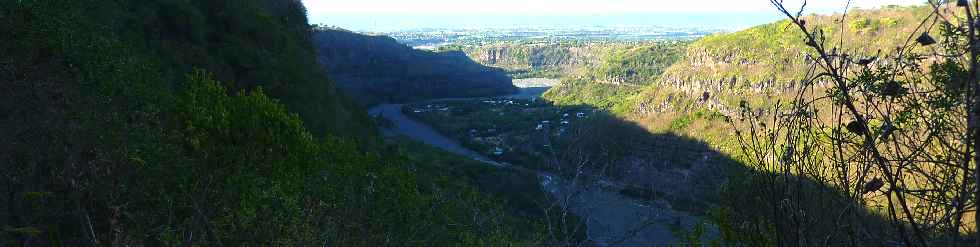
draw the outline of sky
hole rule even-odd
[[[769,22],[780,18],[768,0],[302,0],[307,7],[311,23],[337,26],[359,31],[387,31],[418,28],[477,28],[500,27],[542,26],[634,25],[689,26],[735,29]],[[807,9],[812,12],[824,13],[839,12],[846,8],[848,0],[810,0]],[[870,8],[886,5],[903,5],[922,4],[925,0],[852,0],[851,7]],[[784,0],[790,6],[799,6],[802,0]]]

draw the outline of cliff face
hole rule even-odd
[[[763,25],[735,33],[710,36],[696,42],[689,47],[681,60],[669,67],[657,81],[658,85],[693,94],[701,94],[705,92],[717,93],[726,90],[751,90],[757,93],[777,85],[788,85],[805,67],[809,49],[803,46],[802,36],[786,21]]]
[[[689,46],[681,59],[670,67],[652,84],[644,89],[634,108],[636,113],[644,115],[667,112],[685,111],[697,108],[704,108],[730,115],[743,99],[752,105],[763,106],[778,98],[787,97],[799,86],[799,81],[807,71],[812,49],[805,46],[802,33],[787,21],[779,21],[733,33],[713,35],[699,40]],[[823,30],[829,42],[844,44],[837,50],[858,57],[874,57],[879,49],[884,52],[902,44],[928,12],[926,7],[889,7],[882,9],[853,11],[842,21],[841,15],[812,15],[804,17],[811,30]],[[825,84],[817,84],[818,88],[824,88]]]
[[[744,100],[754,107],[765,108],[777,99],[791,97],[809,67],[812,49],[806,46],[801,33],[787,21],[779,21],[736,32],[712,35],[687,44],[630,46],[610,46],[604,49],[594,49],[586,69],[565,78],[560,86],[554,88],[545,96],[560,103],[592,104],[643,117],[660,115],[664,113],[683,113],[704,109],[731,115]],[[851,11],[843,21],[840,15],[811,15],[803,17],[811,30],[823,30],[829,42],[844,44],[837,50],[855,57],[874,57],[879,49],[884,52],[903,44],[919,23],[930,11],[925,7],[887,7],[883,9]],[[502,64],[498,51],[495,63]],[[828,85],[818,83],[816,88],[824,88]]]
[[[659,42],[632,48],[608,52],[603,55],[600,63],[589,71],[587,75],[591,77],[593,81],[606,84],[638,86],[647,85],[656,81],[665,71],[669,67],[676,63],[682,58],[684,49],[688,46],[688,42]]]
[[[314,44],[318,52],[318,59],[341,88],[347,91],[363,103],[384,102],[403,102],[433,98],[487,96],[511,93],[516,90],[510,78],[503,70],[484,66],[473,61],[461,52],[432,52],[412,49],[389,37],[364,35],[342,30],[318,30],[314,35]]]
[[[501,45],[477,48],[469,52],[474,59],[486,65],[495,66],[512,69],[548,68],[553,67],[568,68],[596,63],[597,59],[593,51],[595,47],[589,46],[577,46],[557,44],[532,44],[524,45],[517,44],[513,45]]]
[[[586,67],[577,73],[563,78],[562,83],[548,91],[543,97],[561,104],[574,105],[585,104],[605,108],[613,108],[614,112],[631,112],[629,98],[636,94],[646,86],[654,83],[666,69],[680,60],[690,42],[668,41],[650,42],[630,45],[622,44],[598,53],[599,60],[596,64]]]
[[[503,43],[481,46],[468,47],[461,49],[472,59],[484,65],[506,69],[519,77],[549,77],[556,78],[575,73],[584,67],[595,65],[599,62],[599,53],[604,47],[598,44],[576,44],[554,43],[529,44],[521,43]]]

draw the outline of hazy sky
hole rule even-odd
[[[726,28],[764,23],[778,18],[768,0],[303,0],[308,9],[311,22],[344,27],[357,30],[417,28],[426,27],[479,27],[553,25],[586,25],[590,24],[609,25],[663,25],[677,25],[677,19],[695,26],[716,26]],[[816,12],[831,12],[843,10],[848,0],[810,0],[809,9]],[[906,5],[923,3],[925,0],[852,0],[852,7],[868,8],[892,4]],[[800,0],[785,0],[792,5],[799,5]],[[647,20],[641,16],[651,16]]]

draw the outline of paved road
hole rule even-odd
[[[490,159],[477,152],[466,148],[456,141],[445,136],[423,123],[417,121],[405,115],[402,111],[402,104],[386,104],[374,107],[369,110],[369,114],[373,116],[382,116],[392,122],[394,125],[392,129],[381,129],[386,135],[399,134],[407,136],[413,139],[447,151],[496,166],[502,166],[501,164]]]
[[[424,123],[415,120],[409,117],[402,112],[402,108],[404,104],[384,104],[373,107],[368,111],[371,116],[382,116],[392,122],[394,125],[392,129],[381,129],[384,133],[389,135],[396,134],[404,135],[413,139],[450,152],[456,154],[497,166],[503,166],[503,165],[475,151],[469,149],[463,146],[458,142],[450,138],[445,136]],[[540,97],[549,87],[526,87],[519,90],[516,94],[504,96],[505,97],[519,99],[527,99]],[[479,97],[475,98],[450,98],[430,100],[428,102],[452,100],[465,100],[482,99],[487,97]]]

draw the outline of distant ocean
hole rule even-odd
[[[721,29],[733,31],[778,20],[783,17],[774,12],[758,12],[754,13],[650,13],[646,14],[638,13],[610,15],[569,15],[565,16],[557,15],[538,16],[516,15],[456,15],[452,14],[406,15],[381,15],[377,16],[361,15],[335,15],[320,17],[311,17],[311,23],[335,26],[355,31],[372,32],[385,32],[424,28],[501,28],[599,26],[654,26]]]

